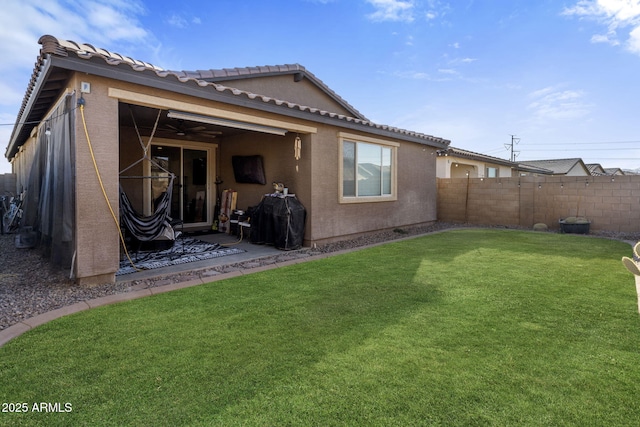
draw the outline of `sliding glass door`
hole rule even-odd
[[[167,176],[167,178],[152,179],[150,184],[148,206],[153,210],[155,201],[168,187],[170,181],[168,177],[170,172],[176,176],[173,184],[171,214],[172,218],[182,220],[186,226],[201,227],[209,227],[212,223],[214,197],[211,193],[212,185],[212,177],[216,175],[212,169],[215,146],[202,144],[186,145],[176,145],[169,143],[158,143],[151,146],[151,156],[158,165],[150,165],[150,176]]]

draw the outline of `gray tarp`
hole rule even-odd
[[[72,145],[75,140],[73,129],[75,106],[75,96],[67,95],[47,120],[45,127],[50,128],[50,135],[40,131],[29,177],[24,207],[24,225],[32,227],[40,237],[40,246],[45,249],[45,254],[51,257],[53,263],[66,267],[71,265],[74,248],[74,182]]]

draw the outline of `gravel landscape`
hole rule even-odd
[[[79,302],[110,295],[192,280],[196,278],[247,268],[252,268],[320,254],[341,251],[462,226],[458,224],[436,223],[431,225],[377,233],[350,240],[342,241],[313,248],[303,248],[293,251],[284,251],[280,254],[249,261],[171,275],[167,275],[143,280],[123,281],[92,286],[79,286],[69,276],[69,271],[63,271],[52,266],[42,257],[37,249],[16,249],[14,243],[15,235],[0,235],[0,330],[34,316]],[[605,232],[591,235],[628,241],[633,244],[640,239],[640,234],[626,234]]]

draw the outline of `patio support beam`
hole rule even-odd
[[[182,112],[197,114],[253,124],[268,127],[285,129],[290,132],[296,132],[306,134],[318,133],[316,127],[290,122],[241,113],[231,111],[218,108],[205,106],[156,96],[139,93],[111,87],[108,91],[108,96],[119,100],[125,102],[154,108],[178,110]]]
[[[238,129],[248,130],[277,135],[284,136],[288,131],[287,129],[261,125],[245,122],[231,120],[215,117],[189,113],[173,110],[169,110],[167,117],[180,120],[185,120],[228,127]]]

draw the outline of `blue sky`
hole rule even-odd
[[[372,121],[450,139],[452,146],[508,159],[507,145],[516,134],[518,160],[580,157],[588,163],[600,163],[605,167],[640,168],[640,11],[640,0],[459,0],[213,0],[209,1],[115,0],[4,0],[0,23],[0,143],[3,155],[39,51],[38,38],[45,34],[89,44],[173,70],[188,70],[300,63]],[[0,173],[10,172],[10,165],[1,157]]]

